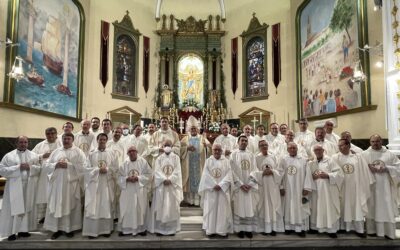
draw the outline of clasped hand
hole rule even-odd
[[[20,166],[20,170],[30,170],[30,165],[27,163],[21,163]]]
[[[244,184],[240,187],[242,191],[246,192],[246,193],[250,191],[251,187],[250,185]]]

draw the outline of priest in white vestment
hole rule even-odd
[[[260,152],[256,157],[256,162],[258,171],[254,172],[253,175],[258,185],[259,194],[260,200],[258,206],[258,224],[257,231],[266,235],[276,236],[276,232],[284,232],[283,215],[283,210],[281,205],[280,186],[282,181],[283,173],[282,169],[279,169],[278,162],[276,158],[268,153],[268,143],[265,139],[258,142]]]
[[[230,155],[237,146],[237,138],[229,134],[230,128],[228,124],[225,123],[221,125],[220,129],[221,133],[214,141],[214,143],[217,143],[222,145],[223,153],[224,156],[229,159]]]
[[[200,206],[200,198],[198,194],[198,190],[204,164],[207,157],[210,152],[211,145],[207,138],[199,133],[199,124],[198,120],[194,116],[190,116],[186,123],[187,125],[186,130],[189,134],[181,139],[181,158],[182,176],[182,180],[184,196],[184,202],[188,203],[191,206]]]
[[[133,133],[132,135],[128,135],[126,139],[124,141],[124,157],[126,157],[127,151],[131,146],[135,146],[135,147],[137,151],[138,155],[144,158],[147,158],[149,154],[148,142],[144,136],[142,134],[142,127],[139,125],[135,125],[133,129]]]
[[[81,149],[84,153],[86,157],[90,154],[89,153],[92,149],[91,147],[92,145],[93,140],[97,140],[97,139],[94,134],[90,132],[91,121],[87,120],[82,120],[81,123],[81,131],[77,132],[74,136],[74,145]]]
[[[63,135],[63,146],[52,152],[46,165],[49,180],[48,193],[48,203],[44,225],[44,229],[54,232],[51,238],[56,239],[65,233],[68,238],[75,236],[73,232],[82,228],[82,217],[81,194],[81,190],[79,184],[79,178],[83,175],[86,168],[86,158],[83,152],[77,147],[73,145],[74,136],[71,132]]]
[[[163,144],[166,140],[170,140],[172,143],[171,148],[173,153],[175,153],[179,158],[180,156],[180,144],[179,135],[173,130],[169,127],[169,121],[167,117],[162,117],[160,120],[160,129],[154,133],[150,141],[149,147],[150,153],[153,157],[154,162],[158,156],[163,154]]]
[[[316,158],[308,163],[308,168],[310,168],[314,182],[314,190],[311,197],[311,213],[310,226],[312,230],[316,230],[320,233],[328,233],[328,236],[332,238],[337,238],[337,231],[339,230],[340,222],[340,192],[343,180],[343,174],[342,170],[336,162],[330,157],[324,154],[324,148],[320,145],[316,145],[313,150]]]
[[[367,234],[370,236],[375,236],[384,237],[391,239],[395,239],[396,221],[395,219],[398,215],[398,206],[397,195],[400,173],[400,161],[397,156],[382,146],[382,138],[378,135],[373,135],[370,139],[370,147],[361,154],[366,160],[370,169],[374,176],[376,181],[371,188],[371,196],[368,202],[367,229]]]
[[[150,191],[152,178],[152,169],[145,159],[139,155],[135,146],[130,146],[127,151],[128,156],[119,170],[118,185],[120,186],[121,192],[119,202],[120,212],[118,226],[119,236],[132,235],[138,235],[145,236],[147,227],[146,222],[146,217],[150,211],[149,210],[148,192]]]
[[[276,158],[278,162],[283,158],[289,155],[288,151],[287,150],[288,143],[293,142],[294,142],[294,134],[293,130],[287,130],[285,137],[285,141],[281,142],[280,140],[275,140],[272,144],[272,151],[269,147],[269,150]],[[304,147],[300,144],[296,143],[297,145],[297,155],[306,159],[308,158],[307,153]]]
[[[40,174],[40,167],[38,155],[28,150],[28,138],[25,136],[19,136],[16,141],[16,149],[6,154],[0,162],[0,175],[7,178],[2,201],[2,208],[0,214],[0,237],[8,237],[8,241],[13,241],[20,237],[30,237],[29,231],[33,231],[37,228],[36,205],[35,201],[37,188],[38,179]]]
[[[199,189],[199,194],[201,197],[201,206],[203,209],[203,222],[202,229],[205,230],[207,237],[213,237],[217,236],[227,237],[227,233],[233,233],[233,222],[231,204],[231,194],[233,183],[233,178],[229,160],[222,155],[222,145],[214,143],[212,149],[213,155],[206,160],[200,182]]]
[[[154,179],[153,183],[154,189],[148,228],[151,233],[155,233],[159,236],[167,235],[172,236],[181,229],[180,216],[180,203],[183,199],[181,166],[179,156],[172,152],[172,147],[173,143],[168,139],[164,142],[163,153],[156,159],[154,169]]]
[[[62,129],[62,133],[57,136],[58,143],[62,145],[62,138],[63,134],[68,133],[73,133],[74,128],[74,124],[73,123],[68,121],[69,122],[64,123]]]
[[[316,127],[315,130],[315,139],[305,146],[309,160],[311,160],[315,159],[314,148],[317,144],[318,145],[322,146],[324,150],[324,154],[325,154],[330,157],[338,152],[339,152],[338,147],[338,145],[333,143],[325,139],[326,132],[324,128],[322,127]]]
[[[265,126],[261,124],[259,125],[258,125],[256,129],[257,133],[256,134],[254,137],[254,142],[257,149],[256,150],[256,155],[260,152],[259,149],[258,145],[259,141],[263,140],[267,141],[267,138],[265,134]]]
[[[39,162],[41,166],[40,174],[37,186],[37,190],[36,194],[37,194],[36,200],[37,210],[37,218],[40,224],[43,224],[46,212],[47,204],[47,194],[48,178],[46,170],[44,166],[50,155],[55,149],[62,146],[61,142],[57,138],[57,130],[53,127],[49,127],[45,131],[46,140],[39,143],[33,148],[32,152],[36,153],[39,157]]]
[[[252,136],[251,131],[252,131],[252,127],[248,124],[243,127],[243,131],[242,135],[245,135],[248,141],[248,143],[246,149],[246,150],[252,152],[250,153],[257,154],[258,152],[258,146],[256,146],[256,142],[254,136]]]
[[[266,139],[271,148],[270,150],[274,150],[274,148],[272,148],[273,143],[275,142],[280,143],[284,143],[285,139],[285,136],[281,135],[279,132],[279,126],[278,124],[274,122],[275,123],[271,123],[269,127],[269,132],[266,136]],[[258,144],[256,144],[256,145],[258,149]]]
[[[97,137],[98,149],[97,149],[89,154],[87,162],[87,167],[85,175],[85,196],[84,217],[82,233],[83,236],[87,236],[91,239],[96,238],[101,235],[105,237],[109,237],[113,230],[113,225],[115,205],[115,193],[116,177],[119,169],[118,160],[115,155],[110,149],[106,149],[106,144],[108,139],[106,134],[100,133]]]
[[[351,133],[347,131],[345,131],[341,133],[341,139],[347,139],[350,143],[350,152],[354,154],[358,154],[363,152],[363,150],[359,147],[355,145],[352,142],[351,144],[352,138]]]
[[[91,119],[91,125],[90,132],[93,133],[94,137],[97,138],[97,135],[102,131],[99,129],[100,125],[100,119],[98,117],[94,117],[92,118]]]
[[[304,147],[309,144],[315,139],[315,135],[312,131],[308,130],[308,122],[306,118],[303,118],[298,121],[299,127],[299,131],[295,133],[295,137],[294,141]]]
[[[342,187],[340,191],[340,203],[341,219],[340,228],[341,230],[354,231],[358,237],[365,238],[366,236],[364,228],[364,220],[368,212],[368,206],[367,202],[371,194],[370,187],[375,181],[375,179],[368,167],[368,164],[362,156],[358,154],[353,154],[350,150],[350,142],[346,139],[339,139],[339,153],[332,156],[332,158],[342,169],[344,175],[344,179]]]
[[[257,170],[257,168],[254,154],[246,150],[249,141],[245,135],[241,135],[238,139],[238,143],[239,149],[233,151],[230,160],[234,179],[233,196],[234,231],[237,233],[239,238],[244,238],[244,236],[250,238],[254,237],[252,233],[257,230],[257,206],[259,201],[258,186],[254,178],[251,174]]]
[[[151,140],[151,139],[156,129],[156,128],[155,124],[151,123],[147,125],[147,132],[144,136],[147,141],[149,147]],[[151,168],[154,160],[152,155],[151,154],[150,150],[148,147],[149,152],[148,156],[146,158],[150,166]]]
[[[91,149],[96,149],[98,148],[97,141],[97,136],[100,133],[103,133],[107,135],[108,139],[108,141],[111,141],[113,138],[113,127],[112,122],[110,119],[106,118],[107,119],[103,119],[101,123],[102,125],[102,130],[98,131],[97,135],[95,134],[95,138],[92,142]],[[121,128],[121,137],[122,135],[122,128],[120,127],[118,128]]]
[[[326,132],[325,139],[333,143],[333,144],[338,145],[338,141],[339,143],[340,136],[333,132],[334,123],[330,120],[327,120],[325,123],[324,128]]]
[[[309,228],[310,205],[309,204],[309,194],[312,190],[313,186],[313,182],[310,170],[307,166],[307,160],[297,155],[297,143],[289,142],[287,149],[290,155],[285,157],[280,161],[279,166],[284,172],[281,189],[281,194],[283,197],[284,217],[285,233],[288,234],[295,232],[301,237],[305,237],[305,233]]]

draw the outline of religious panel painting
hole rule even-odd
[[[247,63],[246,65],[247,69],[247,92],[248,96],[262,96],[266,94],[264,64],[264,53],[265,47],[264,40],[260,37],[254,37],[247,45],[246,53]]]
[[[369,90],[368,74],[369,70],[367,55],[359,53],[359,47],[363,47],[366,42],[365,31],[366,23],[357,12],[366,14],[365,2],[354,0],[306,0],[299,8],[297,14],[297,70],[298,92],[298,117],[312,117],[331,116],[349,113],[349,111],[361,111],[362,107],[369,104],[367,99]],[[362,65],[363,70],[368,80],[356,81],[353,75],[358,65]]]
[[[193,106],[201,109],[204,105],[204,90],[203,86],[204,82],[204,64],[202,59],[198,56],[194,54],[189,54],[182,56],[178,63],[178,88],[179,108],[183,108],[189,106]]]
[[[13,108],[51,115],[74,118],[81,118],[82,88],[82,75],[84,24],[83,10],[78,1],[66,0],[56,0],[52,1],[40,0],[32,0],[26,1],[12,0],[10,4],[10,8],[7,37],[19,43],[7,55],[10,64],[6,67],[6,72],[10,71],[16,55],[24,59],[22,64],[25,74],[19,81],[6,77],[5,102],[9,102]]]

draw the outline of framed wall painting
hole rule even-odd
[[[368,43],[366,11],[366,1],[362,0],[306,0],[298,7],[296,19],[297,80],[298,117],[305,117],[311,119],[318,119],[371,109],[370,104],[369,59],[368,54],[358,50]],[[355,81],[353,73],[359,65],[366,76],[365,80]]]
[[[3,106],[51,116],[80,119],[82,110],[82,95],[84,31],[85,18],[83,9],[78,0],[55,0],[51,1],[41,0],[29,0],[25,1],[15,0],[9,0],[9,7],[7,36],[20,45],[7,50],[6,55],[7,61],[6,72],[10,72],[16,56],[23,58],[23,65],[25,76],[19,81],[6,77]]]

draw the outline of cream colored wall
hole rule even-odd
[[[295,21],[296,10],[303,0],[287,0],[283,1],[267,0],[244,1],[240,0],[225,1],[227,21],[221,27],[227,31],[224,40],[223,51],[226,97],[234,118],[249,108],[255,106],[274,112],[277,123],[287,122],[287,114],[289,113],[291,125],[293,120],[297,118],[296,79]],[[84,59],[83,104],[82,115],[105,117],[106,112],[126,105],[143,114],[147,106],[150,115],[157,78],[158,60],[156,54],[159,38],[154,32],[162,23],[155,23],[155,1],[139,0],[81,0],[86,16],[85,50]],[[143,40],[141,36],[140,40],[138,88],[140,98],[139,102],[129,102],[111,98],[112,80],[112,59],[113,24],[110,25],[109,76],[109,81],[104,93],[99,79],[100,21],[104,20],[111,23],[116,20],[120,21],[124,15],[128,9],[134,25],[144,35],[150,37],[151,54],[150,63],[150,88],[146,99],[142,85],[142,56]],[[241,99],[242,95],[242,50],[239,51],[238,80],[238,89],[234,98],[231,89],[231,39],[239,36],[239,44],[241,48],[241,40],[240,35],[247,27],[254,11],[259,20],[270,25],[281,22],[281,43],[282,79],[276,95],[272,81],[271,34],[271,27],[268,28],[267,53],[269,100],[242,103]],[[352,132],[354,138],[367,138],[373,133],[378,133],[386,137],[385,122],[385,100],[383,78],[383,71],[374,67],[375,58],[371,57],[371,82],[372,104],[379,106],[377,110],[341,116],[337,116],[338,124],[336,131],[348,130]],[[65,120],[43,116],[15,110],[0,108],[0,120],[3,121],[0,137],[13,137],[21,134],[25,134],[31,137],[42,137],[44,129],[49,126],[61,127]],[[169,0],[164,2],[161,9],[161,14],[173,14],[178,18],[186,19],[190,14],[197,18],[205,19],[210,14],[215,15],[220,14],[218,1],[199,1]],[[373,1],[368,1],[369,40],[370,44],[374,44],[375,40],[382,41],[381,22],[381,12],[373,12]],[[5,70],[5,47],[0,49],[0,101],[3,97]],[[7,1],[0,1],[0,22],[5,24],[7,19]],[[6,38],[6,25],[0,25],[0,39]],[[312,121],[309,128],[313,129]]]
[[[227,7],[227,18],[225,26],[227,33],[225,37],[225,49],[224,66],[226,95],[228,103],[228,109],[231,110],[234,118],[251,107],[255,106],[269,111],[274,113],[271,120],[280,123],[287,123],[289,112],[289,120],[295,119],[296,110],[295,77],[292,61],[292,46],[294,46],[294,41],[291,37],[291,23],[293,22],[290,10],[290,1],[256,0],[250,3],[238,0],[226,1]],[[269,99],[250,102],[242,102],[242,48],[242,39],[240,35],[245,29],[246,31],[254,11],[261,24],[265,23],[269,25],[267,32],[267,49],[268,87]],[[281,45],[282,79],[277,90],[279,94],[276,94],[276,89],[272,81],[272,72],[271,35],[272,25],[280,22],[281,28]],[[238,37],[239,44],[238,77],[238,88],[234,97],[231,88],[231,38]]]
[[[154,17],[155,10],[153,1],[133,0],[115,0],[111,2],[107,0],[81,0],[86,19],[85,32],[83,88],[83,101],[82,114],[83,118],[94,116],[104,118],[106,113],[111,110],[127,105],[143,115],[148,106],[148,113],[150,113],[155,90],[157,75],[157,67],[156,46],[158,43],[158,36],[153,32],[156,28],[156,23]],[[140,38],[138,88],[139,102],[134,102],[112,99],[110,94],[112,90],[113,35],[114,29],[111,23],[117,20],[121,21],[127,10],[130,12],[130,16],[136,29],[138,29],[143,34]],[[0,137],[14,137],[21,134],[25,134],[33,138],[38,138],[43,137],[45,127],[53,126],[60,130],[66,119],[53,118],[35,114],[0,107],[0,117],[3,125],[0,133]],[[105,93],[103,93],[103,88],[99,79],[100,38],[100,20],[110,22],[109,74],[109,80],[105,89]],[[143,35],[150,37],[150,87],[146,98],[142,83]],[[0,52],[0,90],[1,98],[3,98],[4,81],[5,49],[1,47]],[[1,23],[5,24],[7,15],[7,1],[0,1],[0,9]],[[6,37],[6,25],[0,25],[0,38]],[[75,123],[75,131],[79,131],[79,123]]]

